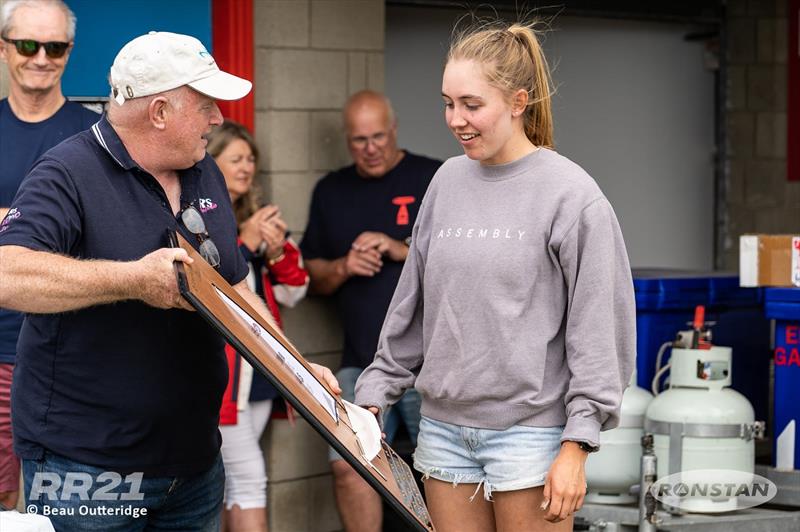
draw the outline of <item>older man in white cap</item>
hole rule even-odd
[[[217,530],[224,483],[217,419],[227,375],[222,338],[189,308],[179,293],[172,263],[192,261],[183,250],[167,247],[167,230],[180,231],[240,294],[269,320],[269,312],[244,282],[248,269],[237,249],[236,226],[222,174],[205,151],[207,134],[223,120],[214,99],[238,100],[250,91],[252,83],[221,71],[199,40],[184,35],[152,32],[127,43],[115,58],[110,77],[112,91],[109,112],[90,130],[71,138],[47,153],[28,174],[0,230],[0,306],[28,312],[20,337],[12,403],[16,453],[22,458],[28,510],[51,516],[57,530]],[[337,388],[329,371],[316,367],[317,372]]]

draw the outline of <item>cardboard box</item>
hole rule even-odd
[[[759,234],[740,236],[740,286],[745,287],[765,286],[786,287],[800,287],[800,235],[778,235]]]

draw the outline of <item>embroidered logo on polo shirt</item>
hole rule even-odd
[[[21,217],[21,212],[16,208],[11,208],[7,213],[5,217],[0,222],[0,233],[1,233],[8,229],[10,225],[11,221],[17,219]]]
[[[399,207],[396,217],[396,225],[409,225],[409,212],[407,206],[415,202],[415,196],[399,196],[392,199],[392,203]]]
[[[212,199],[208,198],[199,198],[198,203],[201,213],[205,213],[212,210],[216,209],[218,205],[214,203]]]

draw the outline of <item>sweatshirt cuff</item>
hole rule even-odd
[[[353,401],[356,405],[366,409],[370,407],[377,407],[379,411],[376,417],[381,430],[385,429],[383,423],[385,412],[388,406],[386,403],[377,398],[373,399],[366,395],[361,395],[357,394]]]
[[[599,439],[600,430],[601,426],[599,422],[592,418],[586,417],[569,417],[561,437],[561,442],[568,441],[585,442],[594,447],[599,447],[600,444]]]

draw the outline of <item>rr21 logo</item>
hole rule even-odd
[[[67,472],[63,478],[56,472],[36,472],[33,477],[29,496],[29,500],[35,501],[44,495],[51,501],[59,500],[67,501],[77,496],[79,500],[106,501],[143,501],[144,495],[140,490],[144,473],[139,472],[126,475],[124,479],[119,473],[107,471],[99,474],[95,477],[85,472]],[[128,484],[121,490],[117,489],[123,484]]]

